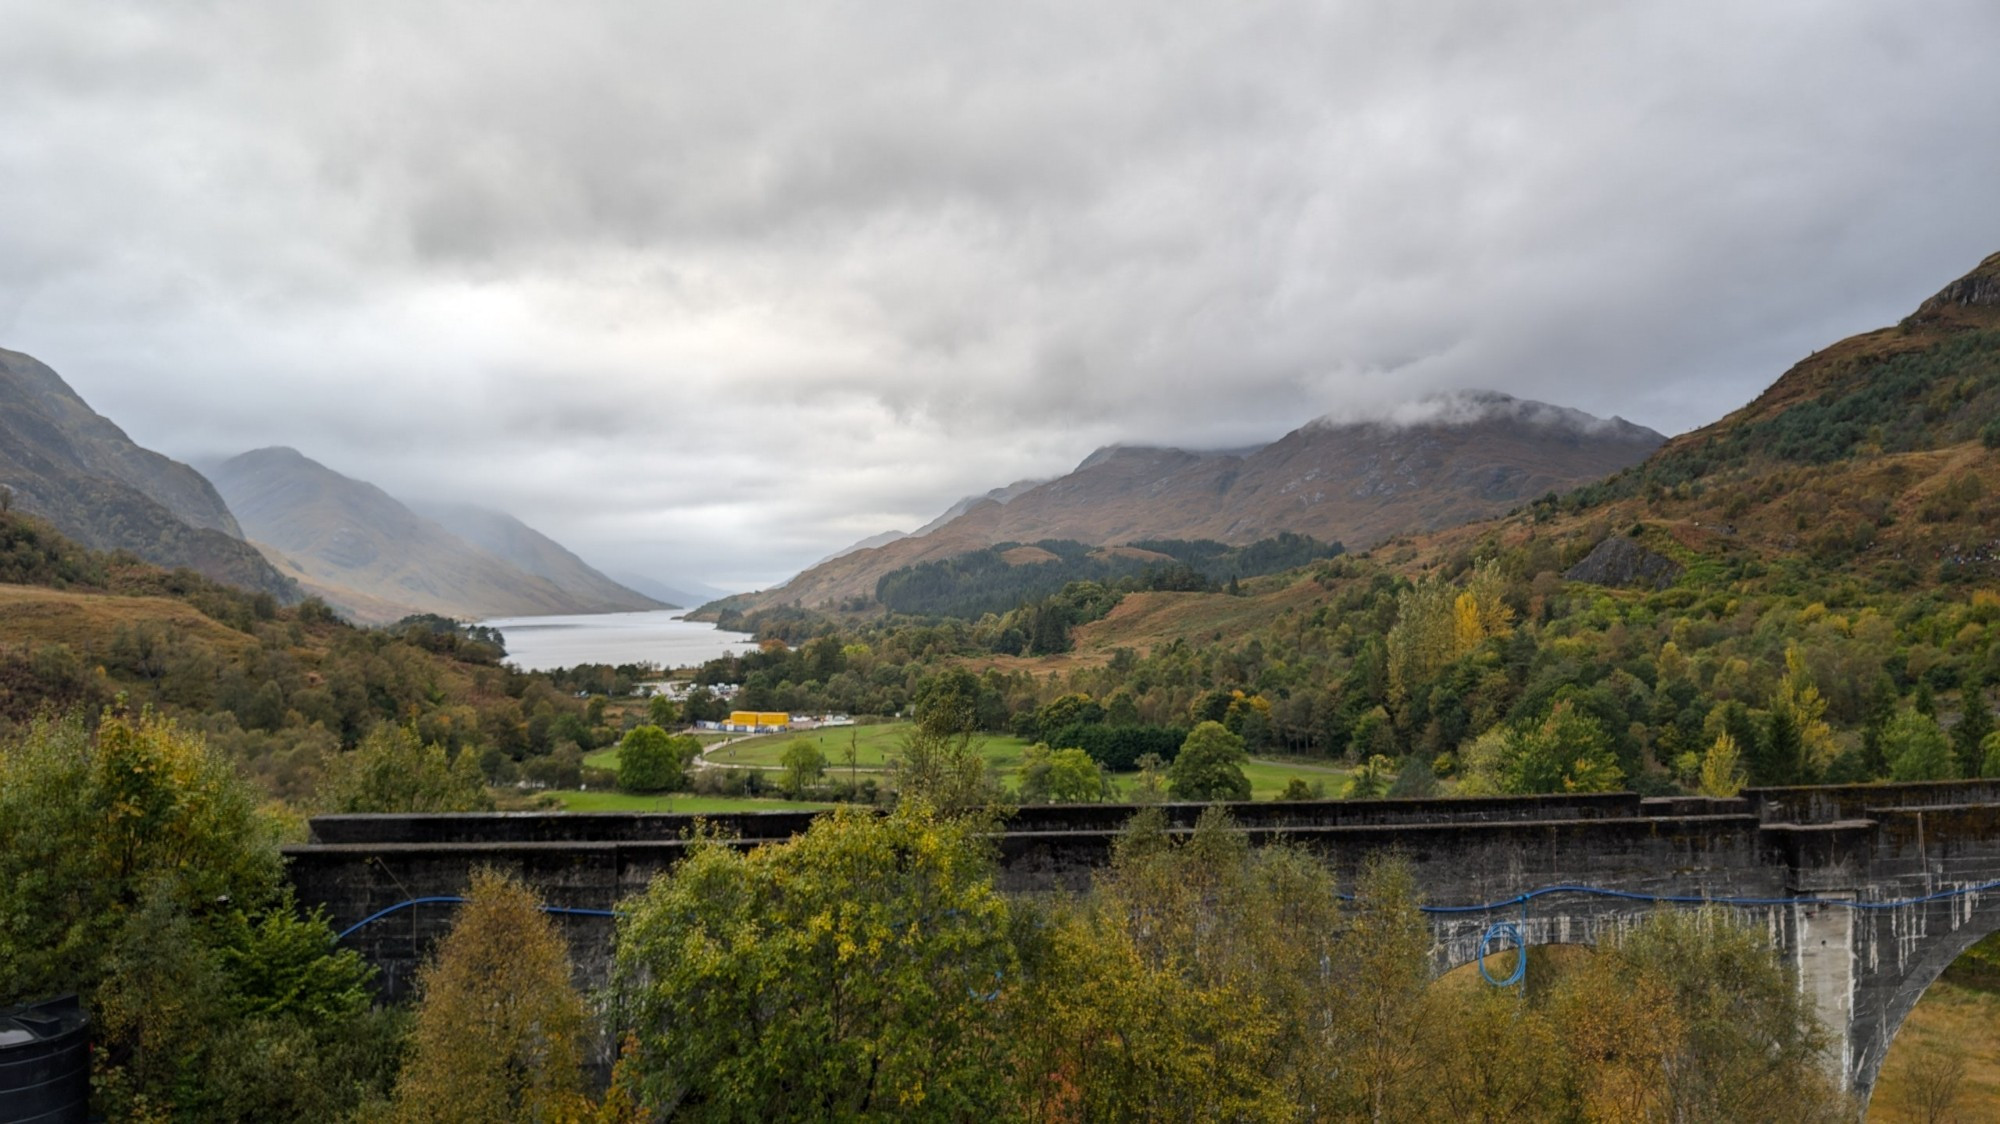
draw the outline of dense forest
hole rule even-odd
[[[1343,552],[1339,544],[1323,544],[1307,536],[1287,533],[1237,548],[1210,540],[1145,540],[1110,549],[1095,548],[1070,540],[1044,540],[1031,544],[1007,543],[893,571],[877,581],[876,600],[891,612],[916,616],[948,616],[975,619],[988,613],[1002,613],[1048,597],[1075,583],[1088,582],[1124,590],[1215,591],[1232,581],[1296,568]]]

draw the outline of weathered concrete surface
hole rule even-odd
[[[1237,804],[1229,810],[1253,841],[1288,841],[1319,853],[1346,883],[1371,856],[1392,850],[1410,860],[1428,907],[1500,903],[1550,887],[1579,886],[1643,896],[1738,900],[1731,907],[1768,932],[1835,1035],[1838,1072],[1865,1097],[1895,1032],[1924,990],[1963,949],[2000,926],[2000,890],[1970,890],[2000,879],[2000,781],[1750,790],[1739,798],[1642,800],[1630,793],[1540,797]],[[530,814],[327,817],[313,820],[311,843],[286,850],[300,902],[325,906],[339,929],[408,899],[460,894],[474,870],[485,865],[520,875],[552,906],[608,911],[680,860],[697,817],[676,814]],[[1086,887],[1134,809],[1109,805],[1020,808],[997,841],[1002,886],[1020,892]],[[1638,924],[1656,907],[1652,901],[1561,889],[1495,909],[1431,912],[1439,970],[1472,961],[1490,924],[1512,920],[1531,944],[1593,943]],[[449,907],[420,905],[370,924],[348,939],[379,967],[387,994],[405,994],[415,967],[451,921]],[[789,838],[810,824],[811,813],[759,813],[705,817],[711,828],[744,848]],[[613,923],[605,917],[559,916],[585,983],[607,980]],[[1203,806],[1168,805],[1170,829],[1190,831]]]

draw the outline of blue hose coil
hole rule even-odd
[[[1488,983],[1496,987],[1508,987],[1516,985],[1524,979],[1527,965],[1527,947],[1522,931],[1515,922],[1503,921],[1491,925],[1483,935],[1479,946],[1477,962],[1480,975]],[[1503,979],[1497,979],[1489,972],[1486,962],[1488,956],[1504,949],[1495,949],[1494,945],[1501,940],[1511,940],[1517,952],[1517,960],[1511,972]]]

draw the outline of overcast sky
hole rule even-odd
[[[1485,386],[1679,432],[1736,408],[1814,347],[1893,320],[2000,246],[2000,4],[1674,0],[1670,3],[1171,0],[515,3],[0,0],[0,346],[34,353],[143,444],[186,458],[283,443],[402,496],[466,499],[510,510],[603,566],[739,589],[770,584],[850,540],[927,520],[960,495],[1067,468],[1112,441],[1226,448],[1271,439],[1317,415],[1376,409],[1427,391]]]

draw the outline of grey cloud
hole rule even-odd
[[[913,527],[962,494],[1062,470],[1110,441],[1225,447],[1270,439],[1319,414],[1386,413],[1426,394],[1483,386],[1679,432],[1725,414],[1814,347],[1893,319],[1999,244],[2000,120],[1988,91],[2000,9],[1959,0],[1908,13],[1869,5],[1318,2],[954,5],[874,0],[805,5],[405,2],[226,5],[0,1],[0,343],[38,353],[137,437],[173,452],[228,452],[282,441],[390,488],[502,505],[607,563],[729,585],[772,580],[881,525]]]

